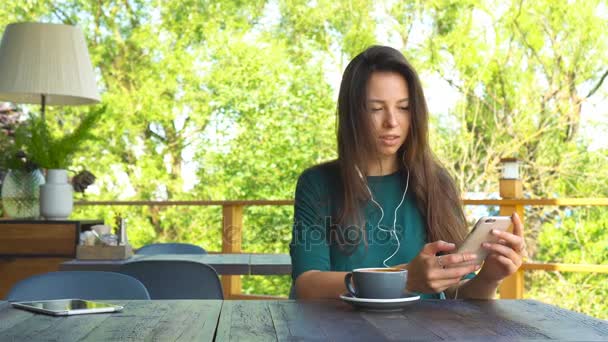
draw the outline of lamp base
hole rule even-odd
[[[506,199],[523,198],[523,184],[521,179],[499,179],[499,191],[501,198]]]

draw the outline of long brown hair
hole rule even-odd
[[[366,188],[365,180],[360,177],[357,170],[366,170],[366,162],[373,159],[377,154],[371,130],[370,120],[366,108],[366,93],[368,81],[374,71],[386,71],[395,72],[403,76],[407,83],[409,95],[410,119],[410,131],[405,142],[397,152],[400,168],[409,170],[410,178],[410,187],[414,192],[418,207],[424,218],[428,241],[443,240],[460,244],[467,232],[465,217],[461,205],[460,194],[451,176],[434,155],[428,143],[428,111],[421,83],[415,70],[398,50],[384,46],[371,46],[352,60],[346,68],[342,78],[339,94],[337,110],[338,122],[338,162],[343,188],[342,207],[338,215],[338,227],[352,227],[350,223],[357,222],[361,234],[365,237],[361,208],[369,199],[369,194]]]

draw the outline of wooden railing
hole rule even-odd
[[[237,201],[81,201],[74,204],[85,206],[221,206],[223,214],[222,253],[241,253],[241,249],[244,208],[248,206],[282,206],[293,205],[293,200],[239,200]],[[608,206],[608,198],[574,198],[552,199],[532,199],[508,198],[506,199],[463,199],[463,205],[491,205],[500,206],[500,215],[509,215],[516,211],[524,221],[524,206]],[[557,263],[531,263],[525,262],[516,274],[504,280],[500,289],[500,298],[523,298],[524,284],[524,271],[536,270],[549,271],[576,272],[608,273],[608,265],[561,264]],[[262,298],[267,296],[248,296],[241,294],[241,284],[239,276],[223,276],[222,281],[224,292],[228,298]],[[501,179],[501,196],[509,195],[509,191],[504,191],[504,184]],[[515,190],[514,195],[520,195]],[[508,186],[511,182],[505,182]]]

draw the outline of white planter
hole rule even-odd
[[[40,214],[45,218],[51,220],[66,220],[73,210],[73,190],[72,185],[68,183],[68,177],[67,170],[57,169],[47,169],[46,183],[40,186]]]

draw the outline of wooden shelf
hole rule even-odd
[[[61,263],[76,257],[76,248],[78,244],[80,231],[89,229],[94,224],[103,224],[103,220],[64,220],[60,221],[36,220],[0,219],[0,272],[2,278],[0,282],[0,298],[5,298],[8,292],[16,282],[36,274],[58,271]]]

